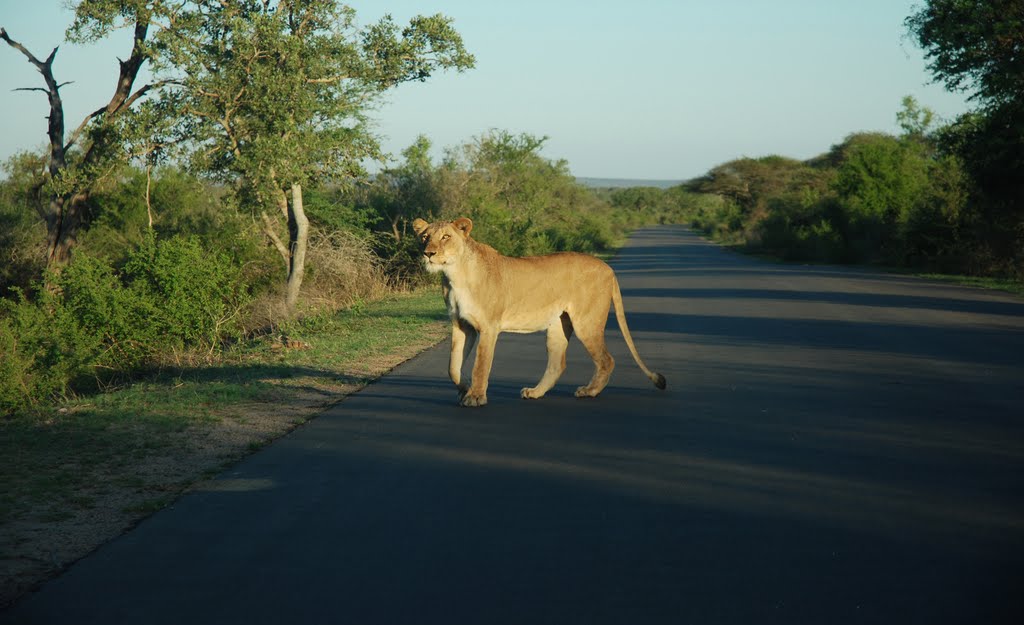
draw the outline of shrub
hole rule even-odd
[[[160,365],[169,356],[184,350],[210,350],[239,330],[235,313],[247,297],[240,284],[240,269],[226,255],[205,251],[196,239],[176,237],[161,242],[150,235],[143,246],[131,252],[124,268],[120,273],[107,261],[79,252],[61,274],[51,277],[51,288],[38,287],[32,300],[19,294],[16,300],[0,300],[0,410],[8,412],[39,402],[67,396],[73,390],[130,373],[143,366]]]
[[[7,177],[0,181],[0,297],[8,296],[14,288],[28,289],[34,279],[41,275],[46,263],[46,227],[36,209],[38,188],[36,182],[41,171],[45,171],[45,161],[36,154],[22,153],[12,157],[0,167]]]
[[[55,283],[59,289],[59,296],[54,302],[54,314],[65,314],[102,343],[103,349],[90,364],[108,371],[124,371],[140,365],[156,350],[162,338],[156,326],[150,323],[156,312],[154,303],[141,298],[135,293],[123,287],[121,280],[110,265],[99,259],[83,254],[77,254],[74,260],[57,278]]]
[[[367,239],[343,230],[326,231],[314,230],[310,235],[307,256],[307,274],[303,286],[306,297],[314,306],[321,301],[323,307],[334,309],[347,306],[357,301],[377,299],[382,296],[387,288],[387,280],[382,263]]]
[[[61,305],[60,299],[41,289],[37,301],[30,301],[19,292],[16,300],[0,300],[0,413],[9,413],[33,404],[67,396],[74,384],[82,384],[89,377],[89,369],[103,350],[101,335],[91,332],[70,315],[69,311]]]
[[[240,269],[226,254],[205,250],[196,238],[177,237],[158,243],[154,237],[147,238],[145,244],[131,254],[124,268],[124,275],[140,309],[145,309],[152,315],[148,325],[163,336],[156,342],[162,346],[181,348],[190,347],[208,348],[237,333],[237,320],[234,315],[246,297],[240,283]]]
[[[160,354],[172,354],[188,349],[212,349],[220,340],[237,334],[237,320],[233,317],[244,296],[239,283],[239,270],[224,254],[205,252],[196,239],[176,237],[160,242],[150,235],[142,246],[131,252],[120,275],[105,261],[80,253],[55,281],[60,290],[60,306],[84,327],[99,335],[105,349],[94,365],[113,371],[124,372],[154,361]]]

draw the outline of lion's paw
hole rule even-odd
[[[521,391],[521,397],[524,399],[538,399],[544,396],[545,393],[537,391],[535,387],[530,388],[523,388]]]
[[[578,388],[575,392],[575,396],[578,398],[584,398],[595,397],[600,393],[594,391],[588,386],[583,386]]]
[[[460,405],[466,407],[477,407],[486,405],[487,401],[486,395],[482,394],[476,394],[468,393],[460,400]]]

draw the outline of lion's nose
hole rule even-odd
[[[436,253],[436,251],[428,250],[424,250],[424,255],[428,258],[429,258],[433,257]]]

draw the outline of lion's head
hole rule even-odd
[[[414,220],[412,226],[418,237],[423,255],[424,265],[429,272],[435,272],[442,271],[446,265],[450,265],[461,256],[473,226],[472,221],[468,218],[462,217],[450,222],[446,221],[438,221],[430,224],[421,219]]]

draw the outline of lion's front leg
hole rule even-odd
[[[471,385],[462,398],[461,405],[473,407],[486,405],[487,401],[486,393],[488,384],[488,380],[493,360],[494,350],[498,334],[496,330],[484,330],[480,332],[475,357]]]
[[[460,402],[469,389],[468,385],[462,383],[462,370],[465,357],[475,346],[478,336],[476,330],[468,323],[459,319],[452,319],[452,336],[449,369],[449,376],[458,389]]]

